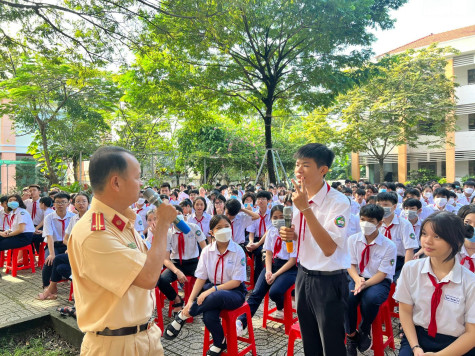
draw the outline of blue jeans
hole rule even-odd
[[[241,307],[244,303],[247,291],[243,283],[238,287],[231,290],[219,290],[210,294],[203,302],[200,306],[197,303],[195,299],[188,313],[193,317],[203,313],[203,322],[208,329],[212,336],[214,345],[219,348],[223,345],[224,337],[224,332],[219,317],[221,310],[233,310]],[[214,287],[214,284],[210,283],[206,283],[203,288],[202,292]]]
[[[270,299],[274,301],[278,310],[282,310],[284,306],[284,294],[291,286],[295,284],[298,269],[295,265],[292,268],[277,277],[272,285],[269,285],[265,279],[266,269],[264,268],[260,274],[254,289],[247,301],[251,312],[251,317],[255,314],[268,291]],[[288,260],[275,259],[275,260],[272,266],[272,272],[274,273],[284,265]],[[247,325],[247,319],[245,313],[238,318],[242,323],[244,329]]]
[[[391,283],[390,279],[385,279],[381,282],[364,289],[356,295],[350,291],[355,289],[355,283],[352,278],[349,284],[348,309],[346,318],[345,319],[345,328],[347,334],[351,334],[356,331],[357,325],[357,308],[360,304],[361,318],[361,322],[359,328],[363,333],[370,333],[371,325],[379,312],[379,308],[387,299],[389,294]]]

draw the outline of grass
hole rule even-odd
[[[71,356],[79,354],[79,350],[65,342],[65,341],[50,328],[44,329],[35,329],[23,334],[13,334],[0,337],[0,356]]]

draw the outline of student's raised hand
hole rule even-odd
[[[295,188],[295,192],[292,193],[292,199],[293,203],[297,208],[298,210],[302,211],[309,207],[307,190],[306,187],[305,183],[305,179],[303,176],[301,179],[301,188],[293,178],[292,182]]]

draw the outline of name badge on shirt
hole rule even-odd
[[[451,296],[446,294],[444,298],[446,301],[457,304],[460,304],[460,298],[453,296]]]

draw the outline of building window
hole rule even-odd
[[[468,117],[469,127],[469,131],[475,131],[475,113],[471,113],[473,114],[469,114]]]
[[[469,70],[468,71],[468,84],[475,84],[475,69],[471,69]]]
[[[446,161],[442,161],[441,164],[441,175],[442,177],[446,177]]]
[[[475,161],[471,160],[469,162],[469,170],[468,175],[471,176],[475,176]]]
[[[435,175],[437,172],[437,163],[435,162],[419,162],[418,164],[418,168],[421,169],[426,169],[432,171]]]

